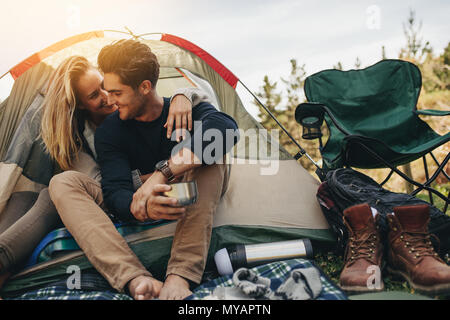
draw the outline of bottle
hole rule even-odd
[[[234,271],[242,267],[251,267],[275,261],[284,260],[302,257],[307,258],[311,258],[313,255],[313,251],[310,239],[299,239],[297,240],[283,241],[279,242],[265,243],[250,245],[245,245],[239,244],[228,248],[223,248],[216,252],[214,259],[219,273],[221,275],[226,275],[233,274]]]

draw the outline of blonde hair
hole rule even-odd
[[[70,169],[81,148],[81,141],[77,123],[77,112],[76,107],[78,102],[74,89],[74,85],[92,66],[87,59],[81,56],[73,56],[64,60],[58,67],[50,78],[46,94],[43,103],[43,111],[41,123],[41,136],[46,148],[50,155],[58,164],[62,170],[66,170]]]

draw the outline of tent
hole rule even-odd
[[[157,56],[161,67],[160,78],[157,89],[161,96],[170,96],[175,88],[194,86],[201,88],[209,93],[216,107],[234,118],[241,132],[241,138],[228,158],[232,166],[229,186],[215,214],[212,240],[206,269],[214,268],[213,255],[219,249],[235,243],[252,243],[278,241],[302,238],[311,238],[315,250],[331,244],[334,240],[316,198],[319,181],[312,176],[286,151],[277,142],[276,136],[269,135],[264,129],[246,110],[236,90],[241,81],[217,60],[205,51],[189,41],[170,34],[149,34],[138,36],[127,34],[148,45]],[[18,192],[29,191],[38,192],[46,186],[57,169],[44,151],[38,138],[39,126],[39,108],[43,99],[43,89],[52,71],[65,58],[72,55],[83,55],[96,65],[97,55],[102,47],[118,39],[116,32],[106,36],[107,31],[95,31],[74,36],[54,44],[31,56],[8,71],[15,80],[9,97],[0,104],[0,215],[11,195]],[[13,276],[3,289],[3,295],[26,291],[33,287],[45,285],[66,274],[67,266],[77,264],[82,270],[93,268],[81,250],[59,252],[55,249],[55,254]],[[169,256],[171,242],[176,222],[147,227],[138,228],[124,236],[126,240],[142,261],[156,276],[163,275]],[[55,238],[51,245],[65,240]],[[128,37],[120,34],[121,38]]]

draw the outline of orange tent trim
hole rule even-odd
[[[10,73],[14,80],[18,78],[22,74],[30,68],[37,64],[47,57],[55,53],[76,43],[94,38],[100,38],[104,37],[104,31],[94,31],[81,34],[65,39],[54,44],[32,55],[17,65],[10,69]]]

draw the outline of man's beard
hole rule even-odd
[[[145,106],[147,101],[146,97],[138,92],[137,92],[134,97],[132,103],[133,101],[133,105],[136,105],[136,108],[133,108],[128,116],[129,119],[134,119],[138,117],[140,117],[144,115],[146,110],[145,111]]]

